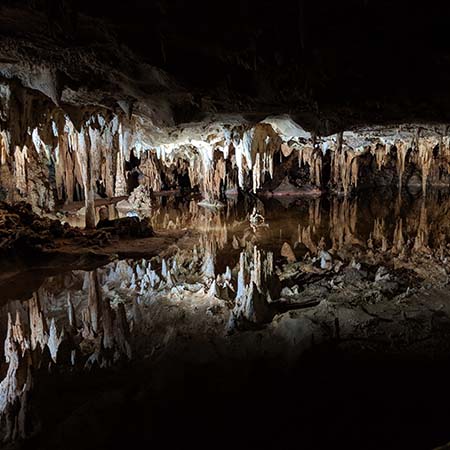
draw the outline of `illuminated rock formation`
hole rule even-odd
[[[157,128],[140,114],[125,115],[118,111],[113,112],[101,107],[92,108],[81,106],[74,112],[48,102],[43,95],[3,80],[0,91],[2,130],[0,137],[1,188],[7,200],[26,199],[38,212],[53,212],[56,204],[84,200],[86,225],[92,228],[96,223],[95,197],[109,198],[127,195],[138,185],[134,177],[139,176],[140,185],[132,200],[132,204],[149,206],[146,195],[163,190],[183,188],[180,176],[191,187],[197,187],[208,201],[216,200],[237,189],[255,193],[271,192],[277,194],[292,195],[297,188],[299,195],[307,195],[307,188],[322,192],[328,189],[349,194],[360,186],[389,185],[402,188],[414,177],[419,177],[422,191],[426,191],[428,185],[449,185],[449,138],[446,127],[423,124],[362,128],[327,136],[314,136],[297,124],[288,116],[271,116],[257,123],[248,122],[241,117],[210,120],[205,123],[191,123],[184,127]],[[24,112],[16,105],[19,97],[36,106]],[[279,187],[284,183],[290,186],[289,190]]]

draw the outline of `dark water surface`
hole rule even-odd
[[[35,449],[110,448],[286,448],[431,449],[450,441],[450,388],[450,359],[442,356],[446,350],[445,336],[450,336],[450,319],[445,313],[450,297],[433,298],[432,312],[414,304],[400,320],[412,324],[405,342],[426,339],[433,341],[419,356],[404,345],[398,353],[389,339],[378,336],[384,321],[394,324],[402,315],[397,296],[411,285],[418,289],[426,282],[422,269],[397,283],[397,291],[374,303],[392,302],[399,316],[377,311],[357,354],[331,331],[331,340],[313,345],[298,359],[284,360],[273,356],[262,328],[237,331],[229,344],[224,331],[235,294],[211,301],[204,296],[214,278],[230,269],[232,287],[237,290],[239,261],[243,254],[252,261],[254,249],[260,252],[261,266],[270,261],[274,271],[284,274],[290,257],[302,266],[303,276],[282,280],[280,288],[307,290],[309,282],[322,287],[320,279],[334,277],[336,262],[369,273],[367,286],[373,286],[374,274],[381,262],[387,266],[398,257],[405,267],[420,254],[424,264],[446,270],[448,246],[450,242],[450,195],[435,191],[424,197],[373,192],[351,199],[328,197],[317,199],[276,199],[239,204],[233,201],[221,210],[204,209],[192,202],[167,198],[148,213],[156,229],[193,229],[200,233],[194,247],[158,259],[94,264],[86,270],[68,266],[32,269],[17,265],[10,285],[4,284],[1,291],[0,332],[6,338],[7,314],[25,313],[32,293],[40,298],[42,313],[49,324],[54,319],[57,330],[68,329],[68,298],[87,337],[85,311],[90,301],[90,274],[95,273],[104,298],[108,298],[113,309],[123,302],[130,331],[131,360],[125,360],[121,352],[115,364],[81,371],[68,370],[56,363],[48,374],[37,370],[31,398],[39,406],[33,413],[42,425],[42,433],[15,447]],[[323,251],[332,256],[333,270],[321,271]],[[264,343],[258,354],[238,347],[260,340]],[[348,288],[348,296],[358,296],[365,285],[357,280]],[[163,276],[165,264],[172,274],[170,282]],[[149,284],[154,272],[160,278],[153,288]],[[333,321],[315,324],[325,330]],[[83,338],[93,346],[96,338]],[[255,210],[260,216],[250,221]],[[431,335],[424,333],[430,323]],[[122,215],[111,207],[111,214]],[[2,377],[7,373],[3,364]]]

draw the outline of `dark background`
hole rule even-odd
[[[253,0],[203,1],[167,0],[131,0],[124,2],[101,0],[7,0],[5,4],[33,8],[46,14],[55,33],[69,46],[81,44],[77,26],[79,15],[89,15],[105,25],[120,44],[125,44],[145,62],[164,69],[198,98],[210,97],[219,112],[233,113],[237,109],[265,113],[315,114],[331,122],[330,127],[400,120],[420,120],[443,121],[450,119],[450,34],[447,27],[450,22],[450,2],[426,2],[371,0],[320,1],[298,0],[257,1]]]

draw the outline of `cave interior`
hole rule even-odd
[[[450,278],[450,64],[450,3],[373,0],[315,1],[309,0],[188,2],[179,0],[131,0],[122,3],[103,0],[2,0],[0,10],[0,342],[0,449],[21,450],[140,448],[249,448],[450,449]]]

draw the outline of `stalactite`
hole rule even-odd
[[[85,212],[86,228],[95,228],[95,209],[94,196],[93,175],[92,152],[90,143],[83,127],[81,131],[82,132],[78,133],[76,145],[76,153],[81,169],[81,173],[84,187],[85,201]]]
[[[20,147],[16,145],[14,154],[15,164],[15,169],[16,187],[21,194],[27,194],[27,178],[26,169],[27,151],[27,147],[20,148]]]
[[[299,146],[299,166],[301,167],[306,164],[309,166],[310,176],[310,180],[311,184],[315,185],[320,187],[322,185],[321,181],[322,175],[322,154],[321,150],[309,145]]]
[[[161,179],[161,173],[163,169],[157,158],[155,153],[152,151],[148,151],[143,157],[143,161],[140,165],[140,169],[144,176],[146,185],[150,187],[153,191],[157,192],[161,191],[162,186]]]
[[[95,226],[95,195],[98,183],[100,195],[109,197],[129,195],[129,174],[125,173],[132,155],[138,162],[134,169],[143,176],[143,183],[155,192],[164,188],[163,179],[167,182],[165,188],[177,188],[177,181],[174,172],[187,170],[192,186],[199,186],[204,198],[212,203],[222,197],[224,191],[236,193],[237,188],[255,193],[266,190],[273,191],[283,178],[277,171],[277,166],[286,164],[286,172],[291,170],[292,153],[298,150],[299,168],[295,185],[308,184],[323,189],[328,187],[348,195],[360,185],[369,151],[379,172],[393,162],[394,153],[391,148],[397,148],[397,172],[399,188],[404,182],[404,173],[410,174],[408,163],[416,165],[421,174],[423,192],[429,184],[450,184],[450,153],[447,130],[424,125],[414,136],[413,126],[360,128],[329,136],[314,136],[300,127],[288,116],[269,117],[256,124],[247,123],[242,119],[198,124],[170,129],[157,129],[133,112],[124,99],[121,104],[129,114],[91,107],[69,109],[70,114],[57,106],[47,104],[47,110],[35,111],[31,106],[37,94],[28,90],[20,91],[28,100],[20,121],[12,121],[11,117],[19,113],[11,100],[16,88],[3,83],[0,92],[2,123],[0,143],[0,194],[9,200],[26,199],[39,212],[52,212],[56,201],[71,203],[75,200],[85,200],[86,225]],[[323,175],[329,161],[331,165],[329,177]],[[309,171],[309,181],[305,178],[306,169]],[[414,150],[408,159],[410,148]],[[275,161],[275,153],[281,157]]]
[[[377,143],[371,147],[371,152],[375,159],[377,167],[378,170],[382,170],[383,166],[385,166],[387,161],[387,156],[389,155],[390,149],[390,144],[386,144],[384,145],[380,143]]]
[[[399,185],[400,189],[401,189],[403,181],[403,175],[405,171],[406,163],[406,159],[407,153],[410,147],[410,144],[405,142],[400,141],[396,143],[397,153],[397,166],[399,181]]]
[[[420,138],[418,144],[418,148],[420,164],[422,171],[422,189],[425,194],[427,188],[427,184],[428,178],[430,174],[433,162],[433,151],[436,146],[439,145],[439,141],[437,139],[427,138]]]

